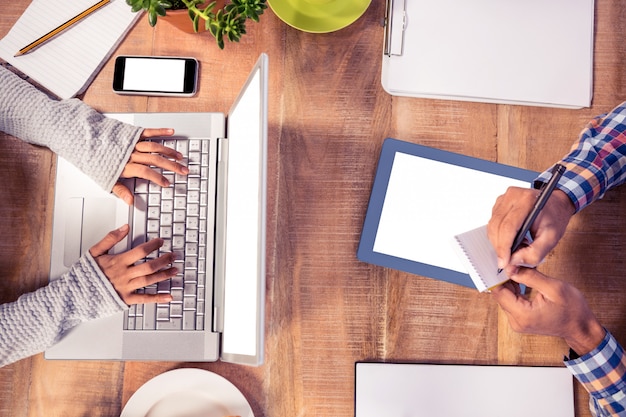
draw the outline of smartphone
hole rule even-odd
[[[190,97],[196,93],[199,63],[195,58],[185,57],[138,56],[118,56],[115,61],[113,91],[119,94],[165,96],[177,96]]]

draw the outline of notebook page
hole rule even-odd
[[[471,278],[479,291],[485,291],[509,279],[504,272],[498,273],[497,255],[488,238],[486,226],[483,226],[455,236],[453,243],[459,257],[466,267]]]
[[[0,42],[0,58],[12,65],[18,70],[60,98],[70,98],[84,91],[95,75],[140,14],[132,13],[125,0],[115,0],[99,9],[32,51],[19,57],[14,57],[17,51],[95,4],[97,0],[34,0],[9,32]]]

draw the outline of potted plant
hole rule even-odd
[[[187,15],[194,31],[197,32],[203,28],[211,33],[215,38],[219,47],[223,49],[225,39],[235,42],[239,41],[242,35],[246,33],[246,22],[248,18],[258,23],[260,16],[267,7],[266,0],[232,0],[221,7],[216,7],[217,1],[208,2],[207,0],[126,0],[134,13],[144,9],[147,13],[150,26],[155,26],[159,16],[166,16],[167,10],[186,9]]]

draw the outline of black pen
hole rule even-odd
[[[564,166],[560,164],[556,164],[551,171],[551,178],[542,188],[535,204],[523,223],[521,228],[518,232],[516,236],[511,249],[511,253],[517,251],[524,240],[532,225],[550,197],[558,182],[565,170]],[[502,269],[498,269],[498,274],[502,273]]]

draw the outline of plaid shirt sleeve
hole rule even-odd
[[[577,212],[598,199],[602,198],[609,189],[626,181],[626,101],[609,113],[593,119],[581,133],[578,141],[572,148],[569,154],[559,162],[566,166],[566,171],[559,182],[558,187],[568,195],[574,204]],[[537,179],[537,183],[546,182],[550,177],[550,170],[546,170]]]
[[[598,417],[613,416],[626,416],[626,359],[623,349],[612,335],[607,331],[604,339],[598,347],[589,353],[579,358],[565,361],[565,364],[590,394],[590,408],[593,415]]]

